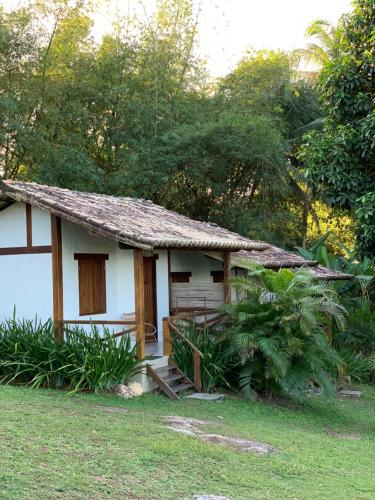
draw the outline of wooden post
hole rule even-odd
[[[231,254],[230,251],[224,251],[223,253],[224,271],[224,303],[229,304],[230,304],[232,300],[231,295],[231,275],[230,258]]]
[[[62,242],[61,219],[51,213],[51,233],[52,267],[53,289],[53,309],[54,331],[55,339],[56,343],[61,344],[64,338],[63,329],[63,275],[62,252]]]
[[[168,318],[163,318],[163,354],[166,356],[171,356],[172,352],[171,338],[169,321]]]
[[[26,224],[27,244],[27,248],[31,249],[33,245],[32,242],[32,208],[30,204],[26,204]]]
[[[168,250],[168,290],[169,310],[169,315],[173,314],[172,313],[172,288],[171,269],[171,252],[169,248]]]
[[[145,355],[145,320],[144,287],[144,271],[143,250],[138,248],[134,248],[134,268],[135,290],[135,313],[136,331],[137,353],[137,359],[143,359]]]
[[[201,391],[202,387],[201,378],[201,358],[200,354],[196,351],[193,352],[194,368],[194,385],[197,391]]]

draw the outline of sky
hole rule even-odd
[[[230,72],[248,48],[260,49],[265,48],[291,50],[305,46],[304,32],[309,23],[318,18],[323,18],[331,22],[336,23],[340,15],[351,10],[351,0],[195,0],[196,7],[200,2],[201,8],[199,18],[198,52],[207,62],[208,70],[213,77],[222,76]],[[155,0],[99,0],[98,11],[95,15],[94,36],[99,40],[104,33],[110,30],[113,21],[117,14],[125,14],[129,11],[143,16],[145,11],[151,16],[155,6]],[[20,0],[0,0],[7,7],[11,7],[17,4]]]

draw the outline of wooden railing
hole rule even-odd
[[[204,327],[209,324],[212,325],[221,322],[225,316],[225,314],[218,313],[217,310],[211,309],[207,309],[186,313],[186,312],[163,318],[163,347],[164,355],[170,356],[173,354],[172,349],[171,329],[180,340],[184,342],[192,349],[193,353],[194,382],[195,388],[200,392],[202,388],[201,375],[201,359],[203,358],[203,354],[181,331],[176,323],[177,322],[193,322],[194,320],[198,328]],[[204,317],[204,321],[200,322],[196,322],[197,318],[202,316]],[[216,315],[208,319],[206,318],[211,315]]]
[[[194,375],[194,385],[197,391],[201,391],[202,387],[201,378],[201,359],[203,356],[202,352],[184,335],[174,323],[173,321],[177,317],[168,317],[163,319],[163,343],[164,355],[172,356],[171,328],[176,336],[188,345],[192,349],[193,353]]]
[[[136,321],[114,320],[63,320],[59,322],[62,333],[64,329],[65,325],[100,325],[102,326],[107,325],[111,325],[130,326],[130,328],[121,331],[113,334],[114,337],[118,337],[132,333],[136,331]]]

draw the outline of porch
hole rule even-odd
[[[219,306],[231,300],[229,252],[223,252],[224,264],[220,263],[222,276],[218,284],[212,276],[212,283],[198,283],[191,281],[181,282],[181,273],[186,271],[173,271],[173,253],[168,250],[168,265],[165,270],[165,274],[156,273],[156,263],[158,259],[158,253],[135,248],[130,250],[133,256],[134,294],[134,312],[121,313],[121,319],[109,319],[83,318],[75,319],[61,318],[56,324],[55,335],[58,342],[63,342],[64,326],[104,326],[115,329],[113,334],[116,338],[127,334],[133,337],[138,359],[146,359],[146,372],[140,376],[140,381],[145,390],[153,390],[158,384],[170,398],[177,396],[169,384],[171,380],[177,383],[173,386],[176,390],[191,387],[201,391],[201,362],[202,354],[183,334],[179,329],[180,321],[200,317],[209,323]],[[194,361],[194,380],[190,381],[170,360],[172,353],[172,335],[176,335],[192,349]],[[165,309],[159,310],[158,305],[160,293],[168,295],[169,315],[165,317]],[[157,276],[168,286],[160,291],[160,284],[157,280]],[[191,250],[189,254],[196,257],[200,255],[196,250]],[[190,268],[189,259],[184,258],[185,267]],[[211,276],[208,269],[206,275]],[[166,372],[167,380],[163,378]],[[176,384],[182,380],[183,384]],[[176,272],[178,277],[176,282]]]

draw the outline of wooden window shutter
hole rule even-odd
[[[79,302],[80,316],[98,314],[102,314],[107,312],[106,301],[106,278],[105,261],[109,259],[107,254],[75,254],[74,257],[78,262],[79,290]]]

